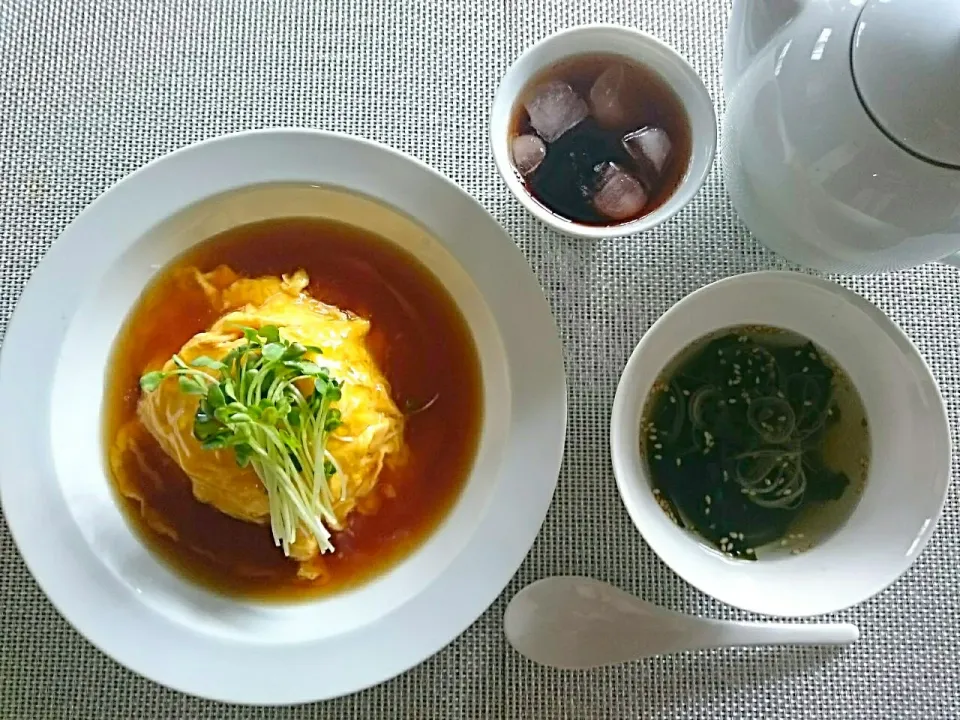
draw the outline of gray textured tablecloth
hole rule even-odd
[[[503,597],[458,640],[418,668],[384,685],[335,702],[268,710],[212,704],[176,694],[130,673],[94,649],[59,617],[32,581],[4,525],[0,523],[0,718],[87,720],[149,718],[709,718],[798,720],[802,718],[954,719],[960,717],[960,500],[956,484],[932,543],[909,574],[881,596],[841,616],[860,625],[863,641],[844,651],[776,650],[690,654],[588,673],[560,673],[533,666],[506,647],[500,624],[505,600],[527,582],[556,572],[591,574],[670,607],[717,617],[739,616],[679,581],[644,545],[621,506],[609,465],[608,420],[618,375],[636,341],[655,318],[686,293],[722,276],[779,265],[739,224],[716,172],[694,202],[675,219],[641,238],[591,244],[561,239],[533,221],[503,187],[487,150],[487,112],[497,82],[514,57],[532,42],[562,27],[593,21],[617,22],[647,30],[671,43],[694,64],[722,110],[719,63],[730,0],[317,0],[204,2],[191,0],[1,0],[0,22],[0,333],[32,269],[65,225],[104,189],[138,166],[181,145],[230,131],[279,125],[337,129],[389,143],[435,166],[476,196],[516,239],[541,281],[559,323],[566,352],[571,402],[566,457],[553,506],[536,546]],[[929,265],[916,271],[843,281],[886,311],[906,329],[933,367],[948,401],[953,429],[960,419],[960,272]]]

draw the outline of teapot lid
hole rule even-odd
[[[851,53],[852,72],[860,99],[873,120],[892,140],[911,153],[931,162],[960,168],[960,2],[956,0],[866,0],[855,31]]]

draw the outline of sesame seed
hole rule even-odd
[[[809,368],[806,366],[805,365],[802,369],[803,370],[801,371],[805,373],[809,371]]]
[[[709,515],[710,513],[710,508],[708,507],[706,508],[705,509],[705,515]]]
[[[675,396],[671,395],[670,398],[670,402],[675,404],[676,403],[676,399]]]
[[[660,443],[655,443],[654,446],[655,449],[662,449],[662,444]]]
[[[680,458],[676,458],[676,466],[679,467],[681,466],[681,460]]]
[[[728,398],[728,403],[732,405],[735,404],[736,404],[736,399],[734,398],[730,398],[729,400]]]
[[[803,405],[806,407],[809,407],[813,405],[812,401],[806,400],[808,401],[804,401]]]
[[[657,454],[653,456],[655,460],[662,460],[662,455],[658,454]]]
[[[688,390],[684,390],[682,391],[684,396],[688,396],[690,395],[690,391]]]
[[[755,550],[752,548],[747,548],[746,551],[746,553],[751,554],[755,554]]]
[[[662,493],[661,492],[658,488],[654,488],[653,490],[653,494],[656,496],[658,496]]]
[[[711,496],[707,495],[705,495],[704,500],[707,505],[711,504],[712,500]]]
[[[815,360],[817,360],[817,356],[815,353],[811,352],[809,354],[810,359]]]

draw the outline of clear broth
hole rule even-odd
[[[838,500],[806,504],[791,523],[789,531],[780,541],[756,547],[757,560],[772,559],[803,552],[823,542],[843,526],[852,514],[863,492],[869,473],[871,450],[871,439],[866,411],[861,397],[852,381],[843,369],[826,351],[817,345],[817,349],[826,365],[834,371],[833,391],[840,418],[824,435],[822,457],[825,465],[831,470],[844,473],[851,482]],[[696,341],[672,359],[660,374],[645,403],[641,422],[640,449],[655,489],[657,476],[649,460],[654,451],[646,429],[650,426],[650,415],[663,390],[678,371],[694,358],[712,341],[733,334],[744,334],[766,346],[794,347],[810,342],[804,336],[779,328],[764,326],[738,326],[720,330]],[[674,522],[699,537],[699,533],[687,517],[676,517],[676,508],[658,495],[658,502]],[[720,554],[709,542],[703,540],[705,546]]]

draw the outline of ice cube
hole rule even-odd
[[[533,129],[548,143],[553,142],[584,119],[589,113],[587,105],[566,82],[552,79],[536,88],[531,99],[524,103]]]
[[[598,167],[598,179],[595,193],[593,197],[593,204],[598,213],[612,220],[619,221],[627,220],[640,214],[647,201],[647,194],[642,184],[632,175],[615,163],[607,162]]]
[[[521,175],[526,176],[533,172],[540,166],[546,155],[546,145],[538,136],[531,134],[526,134],[515,137],[512,142],[512,153],[514,165]]]
[[[627,72],[622,64],[614,64],[605,70],[597,79],[591,88],[589,96],[591,112],[593,116],[602,127],[609,128],[624,127],[630,120],[627,105]]]
[[[645,127],[626,135],[623,139],[623,145],[627,152],[639,163],[648,163],[655,170],[658,175],[662,172],[671,152],[672,144],[667,132],[659,127]]]

